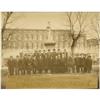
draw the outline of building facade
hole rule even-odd
[[[99,43],[98,39],[88,39],[87,42],[87,53],[89,53],[92,57],[93,59],[97,60],[99,57]]]
[[[6,50],[5,54],[7,51],[8,49],[9,55],[12,53],[16,54],[19,52],[25,51],[29,51],[34,52],[34,50],[46,49],[45,45],[44,44],[45,42],[48,38],[48,34],[47,29],[7,29],[5,30],[4,43],[5,41],[9,35],[10,34],[9,40],[7,41],[7,45],[5,46],[3,46],[3,50]],[[69,30],[55,29],[51,29],[51,34],[53,38],[53,39],[55,42],[56,43],[54,48],[57,49],[58,49],[58,48],[62,50],[62,49],[66,49],[69,53],[70,52],[71,44],[72,44],[72,40],[71,35]],[[76,51],[81,53],[82,52],[85,50],[86,46],[86,39],[85,35],[81,35],[80,39],[77,42]],[[16,51],[17,53],[15,53]]]

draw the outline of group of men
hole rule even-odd
[[[31,54],[27,53],[20,53],[20,54],[15,57],[17,58],[13,58],[13,56],[10,56],[10,57],[7,62],[8,69],[9,73],[9,75],[24,75],[28,74],[47,73],[53,73],[51,74],[56,73],[88,73],[86,72],[90,73],[92,69],[92,61],[91,56],[84,54],[80,54],[73,56],[68,54],[65,48],[64,51],[60,51],[60,49],[57,50],[57,52],[54,48],[52,51],[49,49],[46,51],[47,50],[40,51],[42,50],[35,51],[35,52]]]

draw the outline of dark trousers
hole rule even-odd
[[[27,74],[31,74],[31,69],[29,68],[27,68]]]
[[[76,72],[79,73],[80,72],[80,68],[77,64],[76,68]]]
[[[32,69],[32,73],[35,74],[36,72],[36,67],[33,67]]]
[[[24,75],[25,73],[25,68],[22,68],[22,67],[18,69],[18,76],[19,74]]]
[[[18,72],[18,68],[15,67],[14,69],[15,75],[16,75],[20,74]]]
[[[9,68],[8,71],[9,69],[9,74],[12,75],[14,75],[14,68]]]

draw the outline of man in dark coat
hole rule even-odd
[[[55,73],[56,72],[57,60],[57,53],[55,49],[53,49],[52,54],[52,73]]]
[[[54,49],[53,48],[52,55],[55,60],[57,53],[55,49]]]
[[[92,61],[91,56],[88,56],[86,61],[87,71],[89,74],[91,72],[92,68]]]
[[[38,64],[38,69],[39,73],[42,73],[43,67],[43,60],[42,55],[39,55]]]
[[[75,57],[74,60],[75,58],[75,65],[77,74],[79,71],[79,66],[78,65],[79,61],[78,63],[79,58],[77,53]]]
[[[62,73],[66,72],[66,58],[64,53],[62,53],[60,57],[60,72]]]
[[[85,54],[81,54],[80,62],[81,64],[80,68],[81,72],[84,72],[85,62],[86,62],[85,59]]]
[[[54,63],[53,60],[53,56],[51,56],[50,59],[50,69],[52,74],[53,72],[53,66],[54,68],[53,63]]]
[[[15,61],[13,58],[13,56],[9,56],[11,57],[9,58],[7,63],[9,72],[10,75],[14,75],[14,71]]]
[[[28,55],[27,64],[27,74],[31,74],[31,67],[32,69],[31,62],[31,55]]]
[[[57,54],[54,59],[54,56],[53,59],[53,73],[57,73],[59,68],[58,69],[59,65],[59,60],[58,62],[59,58]]]
[[[26,74],[28,63],[27,65],[28,61],[27,63],[28,59],[28,54],[24,54],[23,60],[22,61],[23,65],[22,70],[23,68],[23,74]]]
[[[18,70],[19,74],[21,74],[22,76],[23,72],[23,58],[20,54],[19,61],[19,70],[18,68],[19,72]]]
[[[84,73],[87,72],[86,63],[86,59],[87,61],[86,56],[86,54],[84,54],[83,57],[83,71]]]
[[[19,56],[17,54],[15,61],[15,69],[14,67],[15,71],[15,74],[18,75],[19,75]]]
[[[48,70],[48,55],[44,49],[42,54],[43,64],[43,70],[46,74]]]
[[[78,73],[81,72],[81,63],[82,61],[81,54],[79,54],[77,60],[77,71]]]
[[[36,72],[36,57],[33,55],[32,54],[30,61],[31,59],[31,70],[34,75]]]
[[[51,49],[48,49],[47,56],[47,73],[50,73],[51,71],[51,62],[50,62],[52,54],[50,50]]]
[[[74,68],[75,64],[74,58],[70,55],[68,58],[68,72],[70,73],[74,72]]]
[[[64,61],[65,65],[65,69],[67,73],[68,70],[68,53],[65,48],[64,50],[65,62]]]

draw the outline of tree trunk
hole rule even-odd
[[[71,54],[73,58],[74,55],[74,46],[71,46]]]
[[[74,56],[76,44],[77,44],[77,40],[73,39],[73,41],[71,46],[71,50],[72,58]]]
[[[2,48],[5,47],[3,46],[7,44],[5,43],[4,42],[4,34],[6,27],[7,23],[13,12],[6,12],[6,18],[7,19],[3,20],[2,24],[3,22],[3,25],[1,29],[1,33],[2,37],[1,35],[2,39],[1,37],[2,41]],[[10,37],[8,37],[7,42],[9,38]]]

